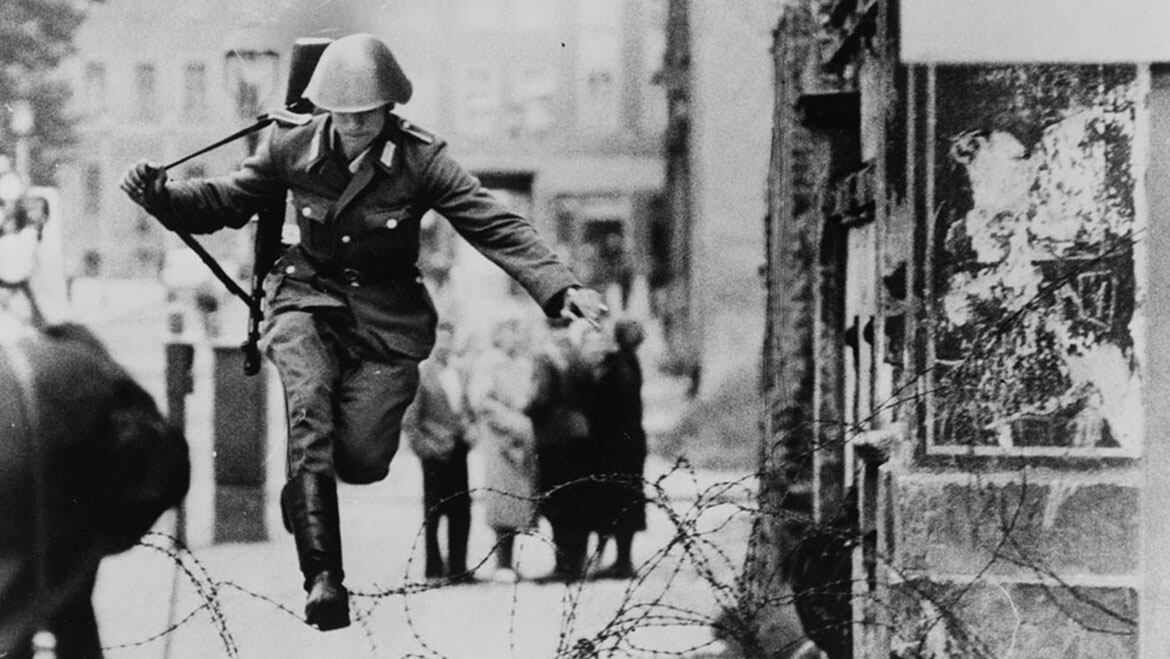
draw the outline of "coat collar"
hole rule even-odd
[[[350,171],[356,176],[371,161],[375,162],[386,174],[391,170],[396,146],[389,136],[400,120],[395,115],[387,113],[386,126],[382,133],[361,157],[356,168]],[[328,157],[330,149],[334,148],[335,138],[332,128],[330,116],[326,112],[317,124],[310,142],[308,157],[308,168],[312,169],[320,165]]]
[[[331,141],[328,138],[330,134],[331,126],[330,116],[326,113],[317,122],[310,143],[308,155],[308,169],[312,170],[321,164],[327,157],[327,150]]]

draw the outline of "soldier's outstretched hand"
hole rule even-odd
[[[126,171],[120,182],[119,186],[129,197],[134,202],[150,212],[166,207],[168,196],[165,185],[167,178],[166,170],[156,163],[140,160]]]
[[[608,311],[608,307],[604,303],[602,296],[594,289],[574,287],[568,289],[565,293],[562,317],[584,319],[595,328],[600,328],[600,321]]]

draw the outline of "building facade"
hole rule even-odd
[[[76,110],[82,119],[77,162],[59,177],[75,242],[69,257],[73,272],[119,276],[155,276],[171,238],[118,192],[115,184],[125,168],[141,156],[166,163],[250,123],[258,113],[281,106],[291,45],[299,37],[335,37],[365,31],[385,39],[415,83],[415,97],[399,112],[451,141],[453,154],[489,186],[507,196],[569,254],[585,279],[602,288],[614,287],[637,312],[649,308],[648,276],[652,266],[650,238],[663,177],[660,153],[666,103],[651,80],[664,48],[665,5],[659,0],[409,0],[333,3],[326,12],[309,2],[152,2],[134,0],[92,5],[77,38],[77,54],[66,70],[76,89]],[[241,141],[180,166],[172,175],[213,175],[232,170],[247,153],[249,145]],[[211,236],[209,241],[217,256],[247,264],[247,236]],[[461,252],[451,255],[467,265],[466,282],[481,280],[483,266]]]
[[[665,209],[671,220],[661,240],[669,266],[661,274],[661,304],[668,342],[677,358],[677,367],[695,379],[697,392],[711,394],[730,378],[756,376],[764,315],[760,271],[765,255],[758,235],[767,209],[764,196],[768,163],[772,89],[768,75],[770,35],[784,2],[720,3],[669,0],[666,56],[659,77],[669,101],[665,154],[666,162]]]
[[[1165,152],[1170,81],[1164,66],[1140,64],[906,65],[898,60],[896,0],[794,2],[779,24],[774,48],[776,101],[769,200],[762,509],[757,559],[748,570],[762,597],[790,586],[808,635],[837,656],[879,657],[1024,656],[1164,656],[1170,641],[1159,620],[1166,610],[1165,539],[1164,432],[1167,346],[1153,333],[1168,309],[1155,283],[1165,267]]]

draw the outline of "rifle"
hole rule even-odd
[[[276,205],[261,210],[258,215],[256,231],[254,238],[252,284],[249,306],[249,322],[247,338],[242,347],[244,355],[244,370],[246,375],[253,375],[259,372],[261,360],[258,344],[260,336],[260,327],[264,317],[263,304],[264,296],[263,283],[267,273],[272,269],[282,252],[281,235],[285,209],[283,205]]]

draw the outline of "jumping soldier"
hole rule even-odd
[[[267,317],[262,346],[283,380],[289,417],[288,480],[280,497],[285,520],[295,539],[307,596],[305,620],[322,631],[349,625],[348,595],[343,583],[336,482],[371,483],[384,479],[398,444],[403,414],[416,393],[420,363],[432,348],[437,317],[418,270],[420,218],[428,209],[438,211],[467,240],[521,284],[549,316],[576,315],[595,322],[606,310],[598,293],[584,287],[525,220],[501,204],[448,155],[445,141],[392,113],[393,106],[409,101],[413,88],[388,47],[370,34],[355,34],[334,41],[323,52],[303,95],[324,112],[301,126],[274,125],[257,150],[237,171],[225,177],[168,183],[160,166],[141,160],[125,174],[120,186],[130,197],[172,229],[199,234],[244,226],[259,208],[291,198],[302,241],[286,251],[265,280]]]

